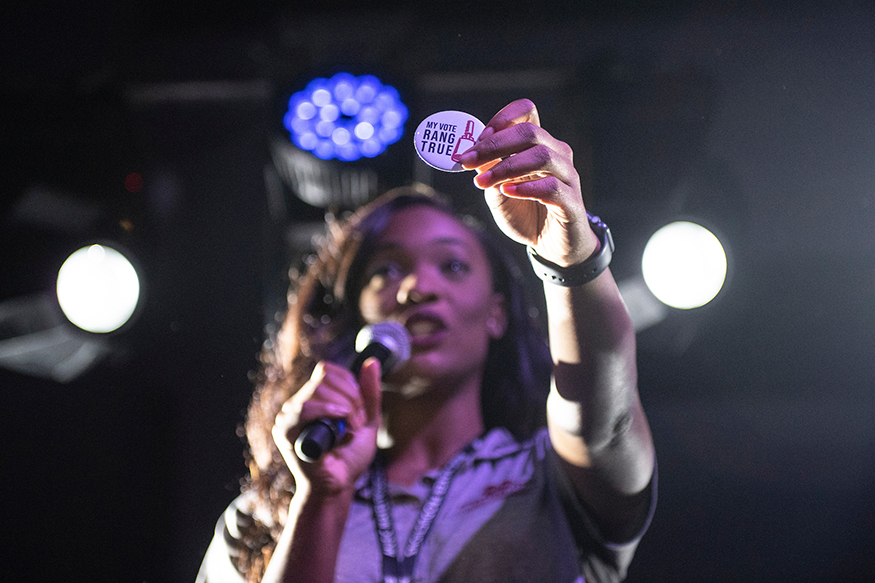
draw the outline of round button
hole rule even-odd
[[[459,111],[450,110],[435,113],[424,119],[419,125],[414,135],[415,148],[420,158],[427,164],[439,170],[450,172],[460,172],[466,170],[459,162],[460,156],[468,150],[478,139],[485,126],[482,122],[472,115]]]

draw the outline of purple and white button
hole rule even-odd
[[[435,113],[424,119],[417,128],[414,137],[415,148],[420,158],[427,164],[439,170],[450,172],[460,172],[466,170],[459,162],[460,156],[468,150],[477,140],[485,127],[483,123],[472,115],[459,111],[450,110]]]

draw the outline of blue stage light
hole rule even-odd
[[[324,160],[336,159],[344,161],[353,161],[365,157],[375,157],[402,137],[409,113],[396,88],[384,84],[374,75],[355,76],[348,73],[338,73],[329,79],[319,78],[312,80],[305,89],[292,95],[283,122],[294,144]]]

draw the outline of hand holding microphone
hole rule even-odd
[[[363,364],[368,358],[375,357],[380,361],[384,376],[403,364],[410,357],[410,339],[406,329],[400,324],[393,322],[385,322],[364,327],[356,337],[356,347],[357,355],[351,367],[352,372],[357,376]],[[309,463],[315,462],[336,445],[346,432],[346,419],[326,418],[317,419],[307,424],[295,442],[294,449],[299,460]]]

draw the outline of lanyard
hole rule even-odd
[[[409,535],[403,555],[399,556],[399,549],[388,494],[387,477],[381,456],[377,456],[371,478],[373,498],[373,507],[378,537],[383,555],[382,566],[384,583],[408,583],[412,581],[414,564],[426,535],[432,525],[445,497],[455,473],[462,464],[465,456],[469,452],[470,447],[457,454],[441,471],[431,490]]]

